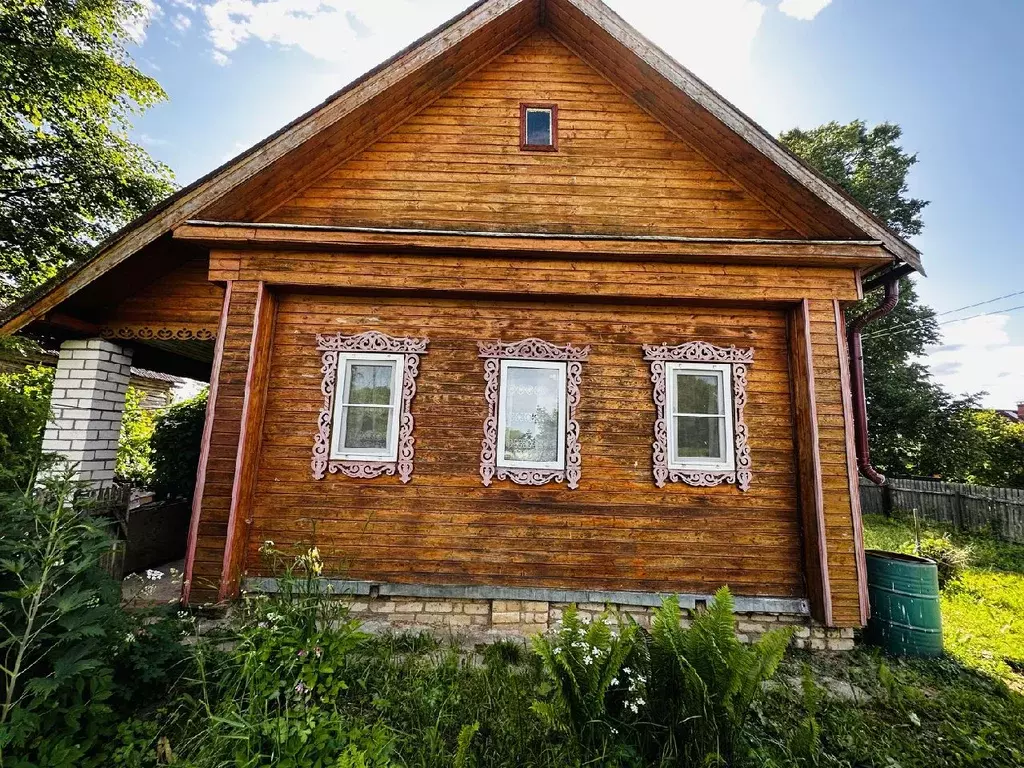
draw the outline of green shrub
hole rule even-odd
[[[937,565],[939,585],[941,589],[958,580],[966,569],[973,563],[973,551],[969,544],[959,545],[953,542],[948,534],[940,537],[923,538],[916,550],[918,555],[935,561]]]
[[[115,473],[120,480],[141,488],[147,488],[152,481],[153,471],[151,441],[155,427],[153,413],[141,407],[146,393],[133,387],[129,387],[126,392],[125,405],[122,416]]]
[[[745,647],[736,637],[733,599],[728,589],[724,587],[717,592],[711,605],[695,617],[690,629],[682,629],[680,609],[676,597],[667,598],[654,615],[650,637],[649,717],[656,725],[650,735],[655,749],[650,758],[686,765],[731,764],[746,751],[745,726],[750,709],[763,694],[763,683],[774,675],[792,636],[790,628],[767,632],[757,643]]]
[[[158,499],[171,498],[191,499],[194,491],[205,419],[208,392],[204,391],[192,398],[172,405],[157,417],[153,435],[151,439],[153,474],[152,487]]]
[[[90,759],[112,726],[113,715],[109,702],[113,690],[111,654],[125,642],[118,634],[123,626],[117,608],[119,586],[96,565],[112,544],[105,530],[86,512],[72,504],[79,487],[68,468],[40,479],[38,488],[0,498],[0,646],[2,690],[0,694],[0,764],[54,766],[86,766],[99,764]]]
[[[634,655],[639,627],[633,622],[620,626],[618,633],[611,628],[606,613],[592,621],[579,615],[574,605],[564,610],[560,629],[551,635],[534,637],[533,648],[540,658],[547,678],[549,695],[533,703],[532,708],[549,728],[567,735],[586,760],[607,753],[619,732],[633,722],[644,704],[646,678],[642,669],[631,669],[625,662]]]
[[[44,429],[50,410],[50,397],[53,380],[53,369],[43,366],[28,366],[23,371],[0,373],[0,491],[14,491],[28,486],[31,475],[39,461]]]

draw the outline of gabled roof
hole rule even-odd
[[[877,240],[895,258],[923,272],[919,252],[837,187],[829,183],[714,90],[640,34],[600,0],[481,0],[441,27],[428,34],[258,144],[173,195],[100,244],[91,257],[8,309],[1,319],[0,332],[14,333],[190,219],[254,221],[271,197],[296,193],[326,169],[311,159],[327,150],[339,163],[371,143],[541,25],[664,124],[689,140],[808,239]]]

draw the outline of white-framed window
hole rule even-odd
[[[401,354],[352,353],[339,353],[337,385],[332,422],[330,460],[369,460],[389,462],[397,461],[399,422],[402,406],[402,378],[405,365],[405,356]]]
[[[668,469],[731,471],[735,469],[734,418],[732,387],[732,366],[728,364],[677,362],[667,362],[665,366],[666,384],[666,416],[668,436]]]
[[[497,466],[502,467],[533,469],[560,470],[565,468],[567,398],[566,391],[566,362],[504,359],[500,364],[500,377],[498,415]]]

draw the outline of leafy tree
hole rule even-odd
[[[869,326],[864,335],[865,380],[872,460],[879,469],[892,474],[935,475],[960,480],[977,455],[980,441],[971,415],[977,396],[954,397],[933,381],[929,370],[918,361],[927,346],[938,342],[941,336],[932,310],[919,302],[912,280],[903,278],[899,304],[889,315]],[[900,126],[885,122],[869,129],[862,120],[843,125],[832,122],[811,130],[792,129],[779,138],[792,151],[850,195],[902,237],[919,234],[924,226],[920,215],[928,202],[910,197],[906,177],[918,156],[906,153],[898,143],[902,134]],[[850,309],[849,318],[858,316],[881,301],[881,288]]]
[[[158,499],[169,498],[180,498],[191,499],[194,491],[205,419],[208,391],[204,390],[193,398],[175,404],[166,409],[156,420],[156,427],[151,441],[154,472],[152,485]]]
[[[981,446],[974,464],[970,467],[966,478],[969,482],[1000,487],[1024,488],[1024,423],[1013,422],[991,409],[973,412],[972,417],[979,434]]]
[[[154,418],[151,412],[141,407],[146,393],[133,387],[129,387],[126,393],[125,406],[122,417],[118,449],[116,460],[116,476],[138,487],[148,487],[153,474],[151,439],[154,432]]]
[[[0,491],[11,491],[25,486],[40,457],[43,433],[50,410],[49,401],[53,378],[53,370],[44,366],[29,366],[21,371],[0,373]]]
[[[168,194],[172,188],[169,169],[155,162],[127,136],[131,116],[166,97],[157,82],[136,69],[125,49],[133,30],[145,21],[145,4],[139,0],[6,0],[0,4],[0,283],[4,299],[13,299],[82,258],[100,240]]]

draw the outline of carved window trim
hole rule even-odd
[[[413,435],[414,423],[411,407],[415,395],[420,356],[426,353],[429,340],[425,338],[393,337],[376,330],[349,336],[339,333],[331,335],[316,334],[317,349],[321,352],[323,377],[321,387],[324,399],[318,418],[318,431],[314,441],[311,464],[313,478],[320,481],[328,474],[340,473],[350,478],[371,479],[385,474],[393,476],[397,473],[402,483],[409,483],[413,471],[415,439]],[[389,354],[402,355],[402,391],[397,450],[396,461],[334,459],[330,458],[334,402],[336,393],[340,357],[348,353]]]
[[[703,341],[694,341],[675,346],[666,345],[643,345],[644,359],[650,363],[650,375],[653,386],[653,398],[656,410],[653,447],[653,473],[657,487],[661,488],[668,482],[681,482],[700,487],[710,487],[728,483],[734,484],[742,491],[748,491],[752,478],[752,468],[747,427],[744,416],[747,393],[747,367],[754,362],[754,348],[719,347]],[[668,428],[666,419],[667,397],[666,364],[670,362],[716,364],[726,364],[730,366],[732,392],[734,468],[727,470],[676,469],[669,466]]]
[[[484,486],[490,486],[496,476],[500,480],[508,479],[517,484],[538,486],[553,482],[565,482],[570,490],[578,488],[581,475],[581,450],[579,442],[579,425],[575,417],[580,398],[580,389],[582,378],[582,364],[589,358],[590,346],[580,348],[567,344],[563,348],[538,338],[528,338],[515,343],[491,342],[478,342],[479,357],[484,359],[485,393],[488,409],[481,452],[480,474]],[[565,460],[563,469],[532,469],[497,465],[498,415],[501,364],[502,360],[566,362],[566,409]]]

